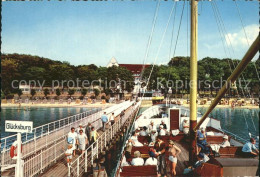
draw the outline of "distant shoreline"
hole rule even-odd
[[[238,108],[251,109],[259,109],[259,106],[246,105],[244,106],[235,106],[234,109]],[[216,108],[233,108],[229,105],[217,105]],[[207,108],[211,105],[197,105],[197,107]],[[181,106],[188,107],[189,107],[189,104],[184,104]]]
[[[65,103],[61,104],[30,104],[32,103],[28,104],[22,103],[20,107],[23,108],[32,107],[30,108],[35,107],[54,108],[60,108],[58,107],[63,108],[88,108],[101,107],[105,107],[115,105],[110,103],[103,104],[100,102],[99,102],[92,104],[88,104],[84,105],[72,103],[70,104]],[[8,103],[6,104],[1,104],[2,109],[3,108],[7,108],[14,107],[19,108],[19,104],[14,104]]]

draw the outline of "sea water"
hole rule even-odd
[[[32,107],[29,109],[25,108],[25,110],[23,107],[19,109],[20,108],[14,107],[9,107],[7,108],[2,108],[1,111],[1,138],[14,134],[15,133],[11,133],[5,132],[5,120],[12,120],[29,121],[33,121],[33,126],[34,128],[54,121],[74,115],[80,113],[90,110],[90,108],[70,108],[64,107],[54,108],[36,107]]]
[[[221,125],[222,129],[226,130],[232,133],[233,134],[243,138],[243,144],[247,141],[249,141],[250,135],[257,140],[257,145],[259,141],[259,113],[260,109],[256,109],[238,108],[215,108],[209,115],[209,117],[212,117],[217,119],[220,120]],[[198,112],[201,112],[202,114],[206,112],[207,108],[204,108],[200,107],[199,109],[198,107]]]

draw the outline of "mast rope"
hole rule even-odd
[[[144,58],[143,62],[143,66],[140,77],[140,81],[141,81],[143,76],[144,70],[145,66],[144,68],[148,55],[148,52],[149,54],[151,44],[154,31],[156,22],[157,22],[158,12],[160,5],[160,0],[158,0],[158,1],[155,11],[153,19],[151,32],[149,36],[146,49]]]
[[[150,73],[146,84],[145,89],[146,91],[148,84],[149,86],[149,83],[152,73],[154,69],[155,64],[158,58],[158,56],[160,52],[165,36],[166,33],[170,22],[170,20],[172,16],[173,11],[175,6],[173,5],[171,10],[170,15],[168,19],[167,25],[166,26],[162,37],[160,43],[159,47],[157,51],[156,56],[153,63],[152,68]]]
[[[218,16],[219,20],[221,25],[222,25],[223,31],[222,29],[223,35],[223,36],[227,36],[228,37],[224,37],[227,45],[228,47],[228,43],[229,44],[234,56],[235,54],[232,43],[225,27],[224,22],[220,13],[217,3],[213,1],[210,2],[215,6],[216,13],[218,14]],[[240,88],[243,95],[245,95],[242,87]],[[234,68],[236,67],[232,59],[231,61],[232,63]],[[231,57],[231,54],[229,50],[228,50],[230,54]],[[243,76],[243,73],[240,74]],[[239,80],[240,78],[239,76],[238,80],[241,81]]]
[[[177,45],[180,31],[181,26],[182,22],[183,14],[185,5],[185,1],[184,0],[182,11],[180,20],[178,29],[177,36],[175,44],[173,53],[173,57],[172,57],[174,60]],[[170,68],[168,72],[168,77],[167,81],[169,81],[170,77]],[[170,58],[170,62],[173,62],[171,60]]]
[[[236,6],[236,8],[238,12],[240,20],[243,30],[244,33],[247,41],[248,46],[250,46],[248,38],[244,27],[246,25],[244,25],[240,11],[236,1],[234,1],[234,2]],[[260,81],[259,73],[256,66],[255,62],[253,62],[253,64],[255,68],[258,79]]]
[[[223,36],[227,36],[228,40],[228,42],[227,42],[227,39],[225,38],[226,45],[228,46],[228,43],[229,42],[230,45],[234,55],[234,50],[230,39],[229,36],[230,35],[225,35],[226,34],[227,34],[223,20],[221,17],[221,15],[218,9],[218,7],[216,3],[217,2],[211,2],[212,7],[214,14],[214,15],[216,19],[218,28],[220,27],[219,33],[221,31],[223,34],[221,36],[223,35]],[[244,120],[245,120],[249,135],[251,137],[252,134],[250,133],[247,121],[246,120],[244,112],[242,111],[243,112],[243,116]],[[252,115],[250,113],[250,116],[256,133],[256,128],[254,123]],[[245,98],[245,95],[243,90],[241,87],[242,94]],[[231,59],[234,69],[235,67],[235,65],[232,59]],[[244,78],[243,73],[241,74],[243,79],[245,83],[245,78]],[[248,90],[247,85],[246,87],[247,91],[250,96],[250,94]],[[228,49],[230,56],[231,56],[230,52]],[[221,29],[222,28],[224,29]],[[230,68],[231,70],[231,67]],[[232,73],[232,70],[231,71]],[[240,80],[239,81],[240,83]]]

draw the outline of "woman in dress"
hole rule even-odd
[[[133,146],[138,147],[140,147],[144,145],[138,141],[138,133],[137,132],[133,132],[132,136],[129,140],[129,142],[131,142]]]
[[[86,144],[88,144],[88,139],[85,133],[83,133],[83,130],[79,130],[78,141],[78,147],[81,152],[82,156],[82,158],[84,158],[83,154],[84,154],[86,148]]]

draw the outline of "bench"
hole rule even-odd
[[[223,136],[207,136],[207,142],[211,144],[221,144],[223,141]]]
[[[126,177],[141,176],[145,176],[156,177],[157,175],[157,166],[155,165],[148,165],[146,166],[126,166],[122,167],[122,172],[120,172],[120,177]]]
[[[243,147],[237,147],[232,146],[228,147],[222,148],[219,149],[219,153],[220,157],[234,157],[241,156],[242,148]]]

